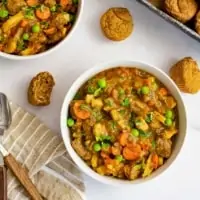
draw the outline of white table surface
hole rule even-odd
[[[134,0],[85,0],[84,12],[79,26],[70,40],[58,50],[49,56],[35,60],[27,61],[12,61],[0,58],[0,91],[6,93],[10,99],[35,114],[51,128],[59,134],[59,115],[63,99],[67,91],[71,84],[82,72],[100,62],[117,59],[130,59],[143,61],[156,66],[167,72],[169,67],[176,61],[185,56],[191,56],[200,61],[200,44],[148,10]],[[200,200],[200,186],[199,182],[200,178],[200,158],[199,154],[200,150],[200,94],[195,95],[183,95],[187,107],[189,124],[193,129],[189,128],[185,144],[178,158],[168,170],[162,175],[153,181],[140,185],[135,185],[125,188],[117,188],[111,187],[98,183],[85,175],[88,200],[128,200],[134,199],[141,200],[145,199],[160,200],[178,199],[183,200]],[[111,6],[124,6],[130,9],[134,17],[135,25],[134,33],[128,39],[123,42],[112,42],[106,39],[102,34],[99,27],[99,19],[103,12]],[[28,83],[35,74],[44,70],[50,71],[54,76],[56,80],[56,85],[54,89],[52,101],[50,106],[42,108],[34,108],[28,104],[26,96]]]

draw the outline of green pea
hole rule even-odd
[[[165,117],[168,118],[172,119],[173,117],[173,111],[172,110],[168,110],[167,112],[166,110]]]
[[[100,151],[101,149],[101,145],[99,143],[95,143],[93,146],[93,150],[96,152]]]
[[[37,33],[40,32],[40,26],[37,24],[36,24],[32,26],[32,31],[33,33]]]
[[[122,162],[124,159],[122,155],[117,155],[115,158],[117,161]]]
[[[144,95],[150,94],[148,93],[150,92],[149,87],[145,86],[144,86],[141,88],[141,93]]]
[[[73,4],[78,4],[78,0],[73,0]]]
[[[51,7],[50,10],[51,12],[55,12],[57,8],[56,7],[55,5]]]
[[[165,125],[168,126],[172,126],[173,122],[172,119],[168,118],[165,120]]]
[[[24,33],[22,37],[23,37],[23,40],[29,40],[29,34],[28,33]]]
[[[0,18],[6,18],[8,15],[9,14],[7,10],[3,9],[1,10],[0,11]]]
[[[68,127],[72,127],[74,124],[74,120],[71,118],[69,118],[68,117],[67,122]]]
[[[139,131],[136,129],[132,129],[131,134],[136,137],[140,136],[139,135]]]
[[[98,82],[98,86],[101,88],[105,88],[106,86],[106,80],[104,79],[99,79]]]

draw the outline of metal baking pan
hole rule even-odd
[[[191,37],[195,39],[200,42],[200,35],[199,35],[191,28],[189,28],[193,26],[194,25],[189,23],[186,25],[182,23],[170,16],[166,13],[164,11],[160,10],[153,5],[149,2],[146,0],[136,0],[158,15],[170,23],[174,25],[181,30]]]

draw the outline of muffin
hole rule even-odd
[[[182,92],[194,94],[198,92],[200,89],[200,71],[198,67],[197,62],[190,57],[185,57],[174,65],[170,70],[170,75],[171,77],[177,85]]]
[[[183,23],[185,23],[192,19],[195,15],[198,9],[198,5],[196,1],[194,0],[165,0],[164,7],[168,14],[169,14],[175,18],[176,19]]]
[[[45,106],[50,104],[51,92],[52,94],[53,87],[55,84],[55,82],[53,76],[48,72],[42,72],[38,74],[31,80],[28,90],[28,99],[29,103],[35,106]]]
[[[128,9],[126,8],[122,8],[118,7],[120,8],[111,8],[105,12],[101,18],[100,23],[103,32],[105,36],[111,40],[116,41],[120,41],[125,39],[130,36],[133,30],[134,25],[133,24],[133,19]]]
[[[200,34],[200,12],[199,10],[195,18],[195,29],[198,34]]]
[[[149,2],[155,6],[156,7],[160,9],[163,9],[164,4],[164,0],[148,0],[148,2]]]

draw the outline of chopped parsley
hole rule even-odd
[[[92,86],[88,86],[87,91],[89,94],[94,94],[94,93],[96,89],[96,88]]]
[[[27,7],[26,9],[25,7],[25,18],[30,19],[34,19],[35,17],[34,10],[35,9],[31,7]]]
[[[152,113],[148,113],[145,120],[147,123],[151,123],[151,122],[153,119],[153,113],[151,112]]]
[[[145,132],[141,130],[139,130],[140,137],[147,138],[149,138],[151,136],[151,132]]]
[[[122,101],[121,105],[127,107],[130,105],[130,102],[128,98],[126,98]]]

